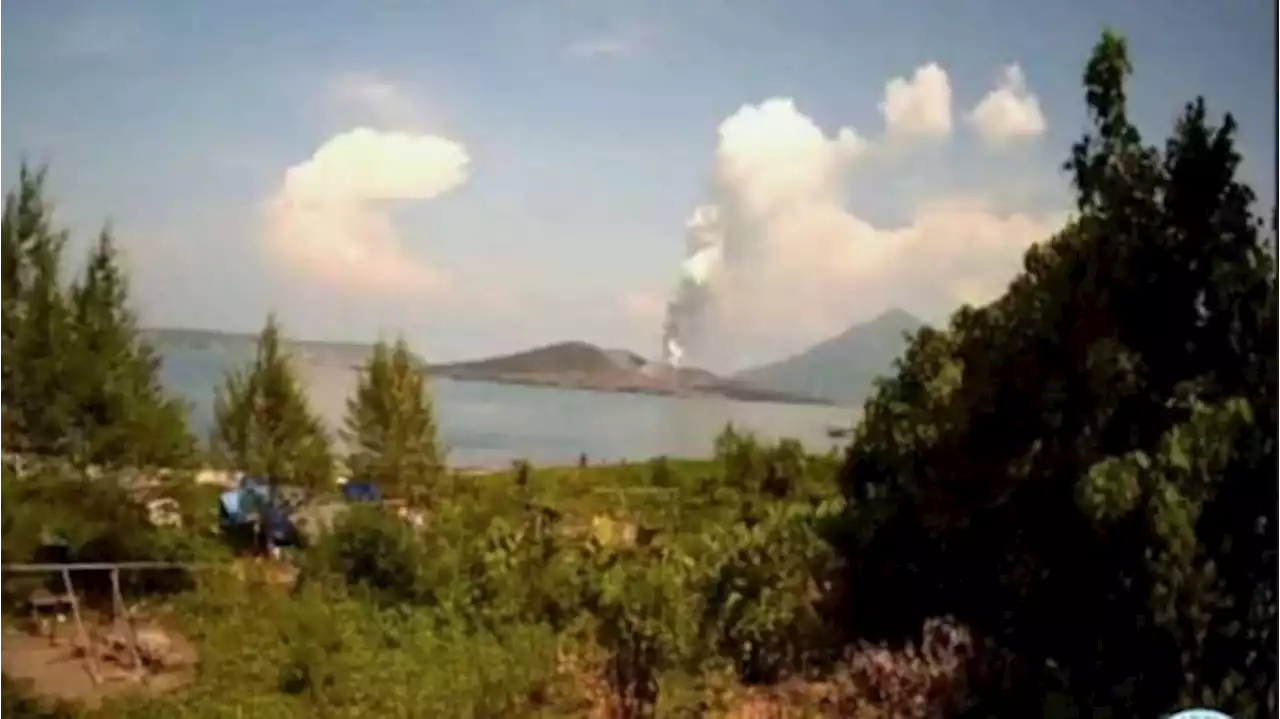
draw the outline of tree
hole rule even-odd
[[[106,467],[152,467],[179,468],[191,466],[196,454],[196,444],[186,424],[187,409],[181,401],[166,395],[159,378],[160,363],[153,349],[139,338],[135,315],[128,306],[128,282],[121,269],[112,234],[104,228],[91,252],[81,278],[70,288],[69,309],[74,347],[68,365],[75,401],[68,428],[74,439],[74,454],[82,464]]]
[[[1083,77],[1093,130],[1076,144],[1066,165],[1076,190],[1078,216],[1059,235],[1027,251],[1023,273],[989,306],[958,310],[945,330],[919,332],[891,377],[869,401],[840,476],[850,509],[843,545],[851,581],[876,591],[853,593],[847,616],[858,631],[912,632],[924,617],[952,614],[1013,652],[1029,676],[1023,711],[1042,711],[1039,701],[1051,685],[1084,711],[1156,715],[1180,706],[1207,703],[1246,716],[1275,713],[1276,530],[1277,328],[1275,268],[1250,189],[1236,180],[1235,121],[1228,115],[1215,127],[1201,99],[1188,104],[1163,150],[1147,146],[1127,116],[1125,85],[1131,70],[1125,40],[1107,32],[1094,50]]]
[[[23,258],[28,270],[27,282],[19,296],[17,329],[10,358],[14,381],[12,400],[18,427],[15,436],[22,452],[49,455],[66,454],[70,448],[70,437],[66,431],[74,412],[74,399],[68,390],[74,350],[67,300],[58,280],[66,238],[64,233],[40,232],[31,239]]]
[[[59,280],[66,235],[51,226],[52,211],[44,196],[45,171],[33,171],[24,164],[20,170],[18,187],[5,194],[0,244],[3,266],[2,298],[3,302],[2,330],[3,336],[2,368],[3,418],[6,451],[24,454],[57,455],[66,447],[65,424],[70,411],[65,390],[65,363],[70,354],[71,337],[65,297]]]
[[[320,417],[309,407],[305,392],[282,344],[280,330],[275,316],[271,314],[259,336],[255,357],[247,366],[229,372],[215,395],[215,428],[211,443],[217,457],[232,468],[266,478],[273,491],[281,484],[299,486],[314,490],[330,487],[334,475],[329,439]]]
[[[0,441],[6,449],[18,449],[22,410],[19,406],[22,383],[19,378],[18,335],[24,319],[23,304],[31,278],[31,247],[49,234],[49,215],[44,196],[45,170],[32,170],[24,161],[18,172],[18,187],[5,194],[4,205],[0,212]]]
[[[165,393],[159,378],[159,359],[140,337],[130,305],[128,286],[110,231],[104,229],[89,255],[82,276],[68,288],[63,285],[63,261],[66,232],[54,229],[52,209],[44,196],[45,171],[32,171],[24,165],[20,170],[18,187],[5,195],[1,249],[3,257],[3,401],[7,448],[20,453],[68,458],[80,467],[119,468],[181,468],[192,464],[196,443],[188,430],[185,405]]]
[[[382,341],[377,342],[362,369],[355,394],[348,400],[343,438],[349,447],[347,466],[353,477],[374,482],[386,492],[418,500],[424,499],[444,469],[426,371],[402,338],[391,347]]]

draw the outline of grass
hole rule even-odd
[[[821,621],[805,590],[829,561],[813,522],[815,508],[835,495],[829,474],[831,458],[804,457],[793,444],[766,448],[745,437],[721,448],[721,457],[705,461],[657,459],[647,463],[545,468],[517,466],[502,471],[446,478],[433,490],[424,531],[368,507],[348,512],[333,531],[298,556],[301,572],[296,586],[284,589],[218,572],[198,575],[195,588],[160,600],[159,611],[197,645],[203,661],[193,685],[169,696],[111,699],[97,716],[344,716],[577,716],[596,711],[700,717],[746,674],[781,663],[797,669],[823,644]],[[762,648],[790,658],[765,657]],[[199,491],[191,501],[208,501]]]

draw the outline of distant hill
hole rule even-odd
[[[574,341],[553,344],[525,351],[467,362],[429,364],[418,358],[432,375],[454,379],[616,392],[666,395],[719,396],[737,400],[817,404],[829,404],[828,400],[759,387],[741,380],[723,378],[703,369],[685,367],[675,371],[664,365],[651,363],[642,356],[626,350],[600,348],[586,342]],[[161,328],[141,330],[142,338],[164,355],[185,351],[210,352],[238,359],[252,358],[258,337],[254,334],[217,331]],[[286,338],[284,343],[289,352],[301,360],[318,364],[354,367],[363,363],[372,350],[372,343],[301,341]]]
[[[568,372],[599,373],[621,371],[637,371],[646,364],[646,360],[637,354],[623,350],[605,350],[585,342],[563,342],[520,352],[472,361],[431,365],[430,370],[435,374],[451,375],[463,373],[482,374],[534,374],[552,372]]]
[[[212,351],[233,356],[251,357],[256,349],[257,334],[193,329],[152,328],[140,330],[141,337],[159,351],[189,350]],[[295,356],[302,360],[330,363],[361,364],[372,351],[372,343],[312,341],[285,338],[284,346]]]
[[[562,342],[517,353],[467,362],[429,365],[431,374],[462,380],[475,380],[602,391],[670,395],[698,395],[719,396],[746,401],[768,401],[798,403],[828,403],[821,399],[758,387],[740,380],[723,378],[700,368],[682,368],[675,370],[667,366],[650,362],[638,354],[624,350],[608,350],[583,342]]]
[[[900,309],[893,309],[868,322],[852,326],[840,334],[786,359],[739,372],[733,377],[770,390],[826,399],[843,405],[860,406],[872,391],[875,378],[891,371],[893,362],[906,348],[905,333],[913,333],[924,325],[921,320]]]

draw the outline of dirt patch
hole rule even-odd
[[[0,653],[3,675],[26,685],[33,695],[95,706],[104,698],[134,691],[161,693],[182,687],[194,680],[197,657],[194,647],[182,636],[153,622],[139,623],[133,631],[122,621],[115,624],[95,623],[87,625],[88,642],[76,632],[73,624],[61,623],[54,626],[49,635],[21,627],[6,627]]]

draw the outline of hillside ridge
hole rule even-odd
[[[707,370],[694,367],[673,368],[650,361],[637,353],[621,349],[605,349],[585,341],[571,340],[548,344],[526,350],[472,360],[442,363],[430,363],[415,355],[431,375],[463,381],[478,381],[596,391],[681,396],[706,396],[748,401],[812,404],[831,404],[825,399],[761,387],[740,379],[721,377]],[[153,328],[141,330],[142,338],[162,352],[180,348],[250,354],[258,337],[251,333],[190,329]],[[313,361],[345,363],[353,367],[360,365],[372,350],[373,343],[298,340],[286,337],[285,345],[292,352]]]
[[[907,347],[906,336],[925,326],[924,322],[904,310],[893,308],[868,321],[854,324],[838,334],[782,359],[737,372],[732,377],[770,390],[821,398],[840,404],[858,407],[873,391],[876,378],[892,371],[893,363]]]

